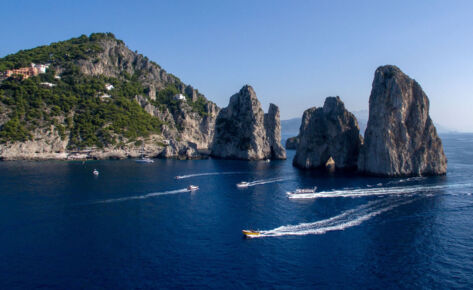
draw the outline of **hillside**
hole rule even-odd
[[[0,157],[6,159],[37,158],[71,158],[71,152],[88,152],[90,158],[121,158],[139,155],[143,150],[154,156],[189,158],[200,157],[196,149],[207,149],[213,137],[213,127],[219,108],[192,87],[185,84],[146,57],[127,48],[123,41],[116,39],[112,33],[96,33],[89,36],[84,35],[68,40],[17,52],[0,59],[0,72],[28,67],[31,63],[49,65],[47,72],[27,77],[20,75],[3,76],[0,80]]]

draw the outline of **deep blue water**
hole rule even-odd
[[[443,177],[389,179],[334,175],[299,171],[290,165],[295,151],[289,151],[287,161],[257,162],[215,160],[180,161],[174,160],[156,160],[154,164],[138,164],[132,160],[114,161],[62,162],[58,161],[36,162],[0,162],[0,289],[21,288],[186,288],[197,287],[226,288],[255,287],[348,288],[473,288],[473,134],[443,135],[444,146],[449,160],[448,175]],[[289,199],[285,191],[318,185],[324,198]],[[264,230],[264,237],[244,240],[240,230],[248,228]],[[235,184],[241,180],[256,181],[255,185],[245,189],[236,189]],[[175,180],[174,176],[201,173],[229,173],[214,175],[204,175]],[[190,184],[200,185],[200,190],[192,194],[182,190]],[[95,178],[91,172],[95,167],[102,173]]]

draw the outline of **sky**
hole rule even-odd
[[[367,109],[374,72],[378,66],[388,64],[396,65],[407,74],[418,81],[430,99],[430,114],[434,122],[458,131],[473,132],[473,1],[362,1],[276,1],[225,1],[178,1],[99,1],[47,1],[0,0],[1,37],[0,57],[25,49],[96,32],[111,32],[124,41],[130,49],[140,52],[186,83],[192,85],[221,107],[227,106],[230,97],[246,84],[252,85],[266,112],[270,102],[280,106],[281,119],[300,117],[306,108],[322,105],[327,96],[340,96],[349,110],[354,111]]]

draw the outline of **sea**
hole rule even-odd
[[[366,177],[349,174],[302,171],[291,166],[295,151],[288,151],[288,160],[277,161],[195,160],[190,161],[158,160],[149,164],[138,163],[133,160],[81,161],[0,161],[0,289],[150,289],[240,288],[379,289],[403,288],[426,289],[473,288],[473,134],[446,134],[441,136],[448,159],[448,175],[438,177],[384,178]],[[315,186],[318,193],[291,198],[286,191]],[[260,237],[243,238],[242,229],[261,230]],[[236,184],[242,181],[250,182],[248,188],[238,189]],[[190,184],[200,186],[199,190],[192,192],[185,190]],[[100,172],[99,177],[92,174],[94,168]]]

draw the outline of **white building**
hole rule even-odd
[[[109,92],[111,90],[115,87],[111,84],[106,84],[105,87]]]
[[[54,87],[55,86],[57,85],[52,83],[46,82],[41,82],[40,85],[46,86],[50,88]]]
[[[174,97],[175,100],[186,101],[186,97],[184,95],[180,94],[176,94]]]
[[[111,98],[111,96],[107,94],[104,94],[99,97],[102,99],[107,99]]]
[[[49,68],[50,64],[37,64],[31,63],[31,67],[34,68],[36,68],[38,71],[38,73],[46,73],[46,70]]]

